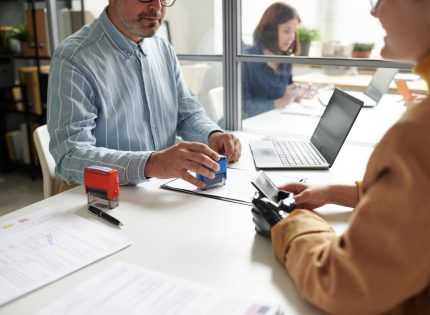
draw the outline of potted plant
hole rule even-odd
[[[18,54],[21,52],[21,43],[29,41],[29,35],[28,28],[27,24],[19,24],[19,25],[10,29],[6,32],[6,38],[9,48],[14,52]]]
[[[357,42],[353,44],[352,53],[352,57],[355,58],[369,58],[371,52],[374,46],[374,44],[372,43],[367,43]]]
[[[304,26],[299,26],[297,30],[297,38],[300,44],[300,49],[301,47],[300,54],[302,56],[308,56],[311,42],[319,39],[319,31],[313,28],[309,28]]]

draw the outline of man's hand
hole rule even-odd
[[[215,177],[215,173],[210,170],[219,171],[219,166],[216,161],[221,157],[217,153],[204,144],[192,142],[182,142],[178,144],[161,151],[155,152],[149,157],[144,170],[146,177],[167,178],[180,178],[202,189],[206,185],[188,172],[192,171],[205,176],[211,179]]]
[[[209,135],[208,143],[210,148],[218,153],[226,156],[228,162],[233,162],[238,161],[241,155],[241,150],[242,146],[238,138],[236,138],[233,134],[229,133],[225,133],[220,131],[215,131]]]

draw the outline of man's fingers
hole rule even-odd
[[[205,184],[201,181],[200,181],[195,177],[186,171],[184,170],[180,175],[179,177],[185,181],[189,182],[191,184],[199,188],[199,189],[203,189],[205,186]]]
[[[192,170],[200,174],[205,175],[202,173],[200,173],[200,169],[207,168],[211,169],[209,170],[207,171],[211,172],[210,170],[217,171],[219,171],[220,167],[218,163],[205,155],[201,154],[195,154],[191,153],[191,155],[188,160],[190,162],[188,166],[190,171],[191,170]],[[197,164],[199,170],[196,170],[196,168],[191,168],[192,166],[196,167]]]
[[[236,138],[235,144],[235,148],[233,156],[231,157],[231,161],[234,162],[239,160],[240,159],[242,147],[240,142],[239,139]]]
[[[230,161],[234,152],[234,143],[232,141],[228,140],[222,142],[222,146],[224,149],[224,154],[229,161]]]
[[[194,162],[190,162],[187,167],[187,170],[192,171],[198,174],[202,175],[211,179],[215,178],[215,173],[206,167],[198,163]],[[218,163],[217,165],[219,166]]]
[[[237,138],[233,135],[229,134],[228,136],[222,143],[224,147],[224,154],[229,162],[233,162],[239,160],[241,152],[241,144],[238,138]]]
[[[206,167],[215,171],[219,171],[219,166],[216,162],[219,158],[218,154],[207,146],[203,144],[197,143],[186,143],[180,147],[181,155],[182,159],[186,161],[198,163]],[[189,170],[197,171],[190,168],[190,163],[183,166]]]
[[[202,153],[207,156],[211,159],[215,161],[219,159],[219,154],[208,146],[204,144],[200,143],[187,143],[189,144],[188,149],[190,151],[201,153]]]

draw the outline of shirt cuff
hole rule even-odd
[[[323,219],[315,213],[309,210],[301,209],[296,209],[284,219],[278,223],[272,228],[271,232],[272,244],[275,256],[280,262],[285,263],[287,253],[291,243],[298,237],[306,234],[326,232],[334,232],[333,228]]]
[[[208,145],[209,141],[209,138],[212,133],[217,132],[225,133],[226,132],[221,129],[212,129],[214,130],[210,130],[207,134],[206,141],[205,140],[204,144]]]
[[[146,151],[144,152],[139,152],[132,154],[127,167],[127,174],[128,182],[132,184],[138,184],[149,180],[149,178],[146,178],[144,174],[144,170],[149,157],[155,151]]]

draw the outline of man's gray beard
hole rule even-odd
[[[158,29],[158,28],[154,22],[154,28],[148,29],[144,32],[142,34],[138,29],[138,27],[134,27],[130,30],[133,34],[143,38],[147,38],[151,37],[155,35]]]
[[[156,25],[154,22],[154,28],[156,29],[149,29],[142,33],[139,30],[138,22],[134,23],[129,23],[126,21],[124,21],[120,16],[120,18],[125,26],[127,27],[128,31],[134,35],[135,35],[142,38],[146,38],[153,37],[156,33],[159,27],[156,27]],[[160,25],[162,22],[163,21],[160,21]]]

